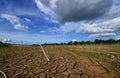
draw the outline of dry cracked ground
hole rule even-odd
[[[49,57],[50,61],[48,62],[43,54],[43,53],[40,47],[38,46],[16,46],[0,48],[0,70],[4,72],[7,76],[7,78],[120,78],[120,46],[102,46],[98,45],[94,46],[94,45],[89,46],[85,45],[87,46],[43,46],[46,52]],[[4,78],[2,74],[0,74],[0,78]]]

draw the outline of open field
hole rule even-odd
[[[88,45],[83,46],[43,46],[46,52],[49,57],[50,61],[48,63],[47,61],[40,47],[41,46],[20,46],[4,47],[0,48],[0,70],[4,72],[7,76],[9,78],[120,78],[120,46],[115,46],[113,45],[109,46],[101,45],[103,46],[97,45]],[[0,74],[0,78],[2,78],[2,74]]]

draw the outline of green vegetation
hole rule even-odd
[[[32,46],[41,46],[38,44],[32,44]]]
[[[107,45],[114,44],[120,44],[120,40],[116,40],[112,39],[104,40],[97,39],[93,41],[71,41],[67,43],[46,43],[42,45],[87,45],[96,44],[94,45],[99,44],[104,44],[102,45],[106,44],[105,45],[109,44]]]
[[[4,43],[0,41],[0,47],[6,47],[11,45],[12,44]]]

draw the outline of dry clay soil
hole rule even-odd
[[[13,47],[8,47],[0,48],[0,70],[4,72],[7,76],[7,78],[120,78],[120,46],[43,46],[50,60],[51,61],[47,61],[40,47],[41,46],[11,46]],[[4,78],[2,74],[0,74],[0,78]]]

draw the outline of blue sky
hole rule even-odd
[[[82,41],[98,39],[107,39],[111,38],[116,39],[120,39],[120,1],[118,0],[91,0],[93,1],[87,0],[38,0],[1,0],[0,3],[0,41],[18,44],[19,44],[22,40],[24,44],[43,43],[51,43],[68,42],[72,40],[77,40]]]

